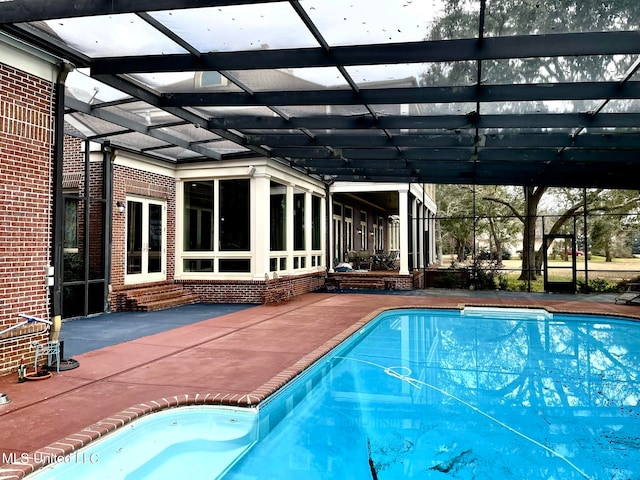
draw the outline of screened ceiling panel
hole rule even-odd
[[[271,2],[273,3],[237,5],[156,12],[149,14],[200,52],[221,51],[237,51],[271,49],[293,49],[318,46],[317,41],[288,2]]]
[[[634,55],[596,55],[598,56],[566,57],[549,57],[530,59],[511,59],[489,60],[483,61],[483,83],[496,84],[510,83],[521,84],[577,82],[621,81],[636,59]]]
[[[47,27],[72,48],[90,57],[111,57],[119,55],[124,51],[131,55],[186,53],[184,49],[134,14],[115,15],[62,19],[46,22]]]
[[[238,158],[267,157],[321,180],[531,185],[640,189],[640,1],[558,0],[515,2],[508,0],[290,0],[156,0],[79,2],[71,0],[15,0],[0,2],[0,30],[68,61],[75,67],[66,80],[66,132],[177,164]]]
[[[82,138],[92,138],[98,136],[103,136],[107,137],[128,130],[121,126],[101,119],[91,115],[78,112],[73,112],[65,114],[65,122],[82,134]]]
[[[628,100],[611,100],[603,107],[602,112],[605,113],[622,113],[626,112],[635,113],[640,113],[640,99],[632,99]]]
[[[359,45],[423,41],[433,31],[438,19],[445,16],[446,3],[437,1],[401,0],[393,0],[381,2],[330,0],[301,0],[300,2],[305,12],[317,27],[330,46]],[[461,7],[466,13],[461,23],[466,26],[469,32],[477,32],[479,9],[479,0],[461,2]]]
[[[512,0],[487,0],[485,27],[486,36],[514,35],[547,34],[577,32],[590,32],[606,30],[634,30],[640,26],[640,14],[635,4],[626,0],[585,0],[581,2],[545,1],[532,1],[526,2],[529,8],[517,8]]]
[[[361,116],[370,116],[371,110],[365,106],[356,104],[342,105],[337,105],[328,104],[317,106],[309,106],[301,105],[297,106],[289,105],[284,105],[277,107],[285,116],[285,118],[310,118],[309,126],[311,127],[313,123],[313,117],[324,116],[324,117],[337,116],[343,116],[348,119],[351,118],[357,118]],[[331,123],[329,122],[329,128],[331,128]]]
[[[254,126],[253,119],[260,116],[262,118],[275,115],[273,111],[267,107],[258,107],[254,106],[246,107],[240,107],[232,106],[226,107],[189,107],[189,110],[208,118],[230,119],[229,125],[234,119],[243,118],[249,118]]]
[[[66,80],[66,95],[73,97],[87,104],[97,104],[105,102],[119,101],[121,102],[134,98],[127,94],[111,87],[89,76],[89,69],[84,68],[71,71]]]
[[[126,148],[134,150],[139,150],[152,149],[169,146],[167,143],[155,138],[136,132],[131,133],[111,135],[110,137],[114,144],[123,146]]]
[[[422,104],[414,104],[416,111],[416,115],[430,116],[441,115],[465,115],[476,111],[476,104],[469,102],[452,102],[442,103],[434,102],[436,103]]]
[[[124,116],[138,122],[142,121],[146,125],[151,127],[166,124],[179,122],[180,118],[168,112],[153,106],[145,102],[135,101],[134,102],[124,103],[118,105],[101,107],[99,104],[94,107],[99,108],[103,108],[107,111],[112,111],[117,114]]]
[[[222,74],[216,71],[196,72],[193,71],[189,72],[163,72],[144,74],[136,74],[124,75],[124,77],[136,82],[157,93],[185,92],[212,91],[229,91],[242,92],[241,88],[227,79],[226,74]]]
[[[176,125],[169,127],[163,128],[160,130],[164,130],[188,142],[209,142],[221,140],[223,138],[206,129],[195,126],[191,124],[182,124],[180,125]]]
[[[488,102],[481,104],[482,111],[487,114],[502,114],[507,113],[528,114],[532,115],[550,113],[561,113],[594,112],[602,103],[603,99],[596,99],[592,100],[542,100],[532,101]]]

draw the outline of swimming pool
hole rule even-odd
[[[543,310],[469,308],[462,310],[395,310],[382,314],[272,398],[261,404],[258,412],[229,410],[216,421],[194,419],[184,433],[169,435],[182,440],[154,450],[143,440],[138,448],[150,458],[134,453],[129,471],[110,477],[95,472],[116,455],[118,431],[88,449],[86,455],[101,447],[98,465],[86,465],[94,478],[187,478],[177,465],[168,473],[158,467],[184,455],[190,466],[202,464],[205,468],[187,473],[190,478],[259,479],[393,479],[416,478],[567,479],[627,479],[640,477],[640,324],[617,318],[551,314]],[[227,437],[208,438],[196,428],[202,422],[205,432],[228,431]],[[155,431],[140,427],[143,437],[162,437]],[[88,478],[66,476],[41,476],[37,478]],[[156,415],[171,415],[183,409],[173,409]],[[141,475],[153,471],[161,472],[158,477]],[[125,446],[140,437],[132,434]]]

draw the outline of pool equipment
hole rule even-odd
[[[18,314],[18,316],[26,320],[21,321],[16,324],[1,331],[0,332],[0,336],[11,331],[21,327],[29,323],[35,322],[44,323],[50,326],[52,325],[52,321],[35,317],[24,314]]]
[[[39,323],[43,323],[49,326],[53,323],[49,320],[36,317],[24,314],[18,314],[18,316],[24,319],[12,326],[0,331],[0,336],[19,328],[27,324],[35,322]],[[22,359],[18,367],[19,376],[19,380],[25,377],[26,373],[26,368],[24,364]],[[10,402],[10,401],[7,395],[3,393],[0,393],[0,405],[6,404]],[[36,363],[37,361],[37,352],[36,354]],[[37,362],[36,364],[36,370],[37,368]]]

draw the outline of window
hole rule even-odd
[[[250,248],[250,183],[248,179],[236,179],[234,180],[221,180],[219,183],[219,239],[220,251],[248,251]]]
[[[333,203],[333,215],[332,219],[333,239],[333,255],[335,264],[341,260],[338,260],[344,258],[343,245],[343,229],[342,206],[339,204]]]
[[[214,181],[200,181],[198,182],[187,182],[184,186],[184,243],[183,247],[185,251],[213,251],[214,247],[213,242],[213,217],[214,195]]]
[[[141,253],[143,248],[143,229],[139,227],[142,221],[143,210],[143,206],[141,202],[127,201],[127,219],[126,274],[142,274],[142,257]]]
[[[184,259],[183,262],[183,270],[186,272],[214,272],[213,264],[213,260],[209,259]]]
[[[374,229],[375,235],[375,241],[376,249],[381,251],[385,251],[384,232],[384,221],[383,217],[379,216],[377,218],[377,225]]]
[[[73,192],[63,192],[64,204],[64,233],[63,246],[65,252],[74,253],[78,253],[78,211],[79,203],[77,189]]]
[[[367,212],[361,210],[360,215],[360,224],[361,246],[361,250],[368,250],[368,240],[367,217]]]
[[[305,194],[303,193],[294,193],[294,216],[293,220],[294,224],[294,250],[305,250],[305,244]]]
[[[201,272],[223,273],[234,272],[247,273],[251,271],[251,259],[248,253],[240,254],[239,257],[231,258],[229,254],[219,255],[219,252],[250,252],[250,179],[231,179],[226,180],[189,181],[184,183],[184,230],[183,249],[185,253],[182,264],[184,272]],[[198,257],[186,252],[202,252]]]
[[[388,230],[389,250],[394,251],[399,250],[400,234],[399,218],[396,214],[389,217]]]
[[[251,262],[250,259],[219,259],[219,271],[222,273],[236,272],[240,272],[249,273],[250,271]]]
[[[345,224],[345,247],[347,252],[354,250],[353,237],[353,208],[345,206],[345,216],[344,220]]]
[[[227,79],[220,74],[219,72],[215,71],[206,71],[202,72],[196,72],[194,79],[196,89],[197,88],[205,88],[218,87],[227,85]]]
[[[321,227],[322,223],[321,216],[321,199],[316,196],[312,196],[312,247],[310,247],[314,250],[321,250]]]
[[[283,251],[287,249],[286,242],[286,186],[271,181],[270,208],[270,251]]]

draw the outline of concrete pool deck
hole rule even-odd
[[[207,312],[205,306],[200,307],[199,316],[217,315],[212,318],[184,320],[190,309],[177,308],[156,313],[156,318],[175,318],[175,322],[168,321],[165,331],[153,330],[154,312],[148,314],[149,329],[136,325],[136,338],[120,342],[114,332],[126,329],[121,322],[106,322],[113,313],[94,323],[96,329],[113,329],[113,343],[106,347],[96,341],[97,349],[78,354],[68,352],[81,364],[78,368],[54,373],[49,379],[18,384],[16,374],[0,378],[0,392],[5,393],[11,402],[0,406],[0,464],[15,460],[13,464],[0,467],[0,479],[17,479],[32,471],[38,464],[69,453],[95,438],[149,411],[172,405],[195,403],[238,405],[255,405],[382,310],[395,307],[536,306],[559,312],[617,315],[640,318],[640,305],[615,305],[613,295],[569,295],[427,290],[420,293],[397,292],[385,295],[353,293],[312,293],[299,296],[286,304]],[[61,338],[65,339],[65,325],[73,331],[70,323],[62,326]]]

